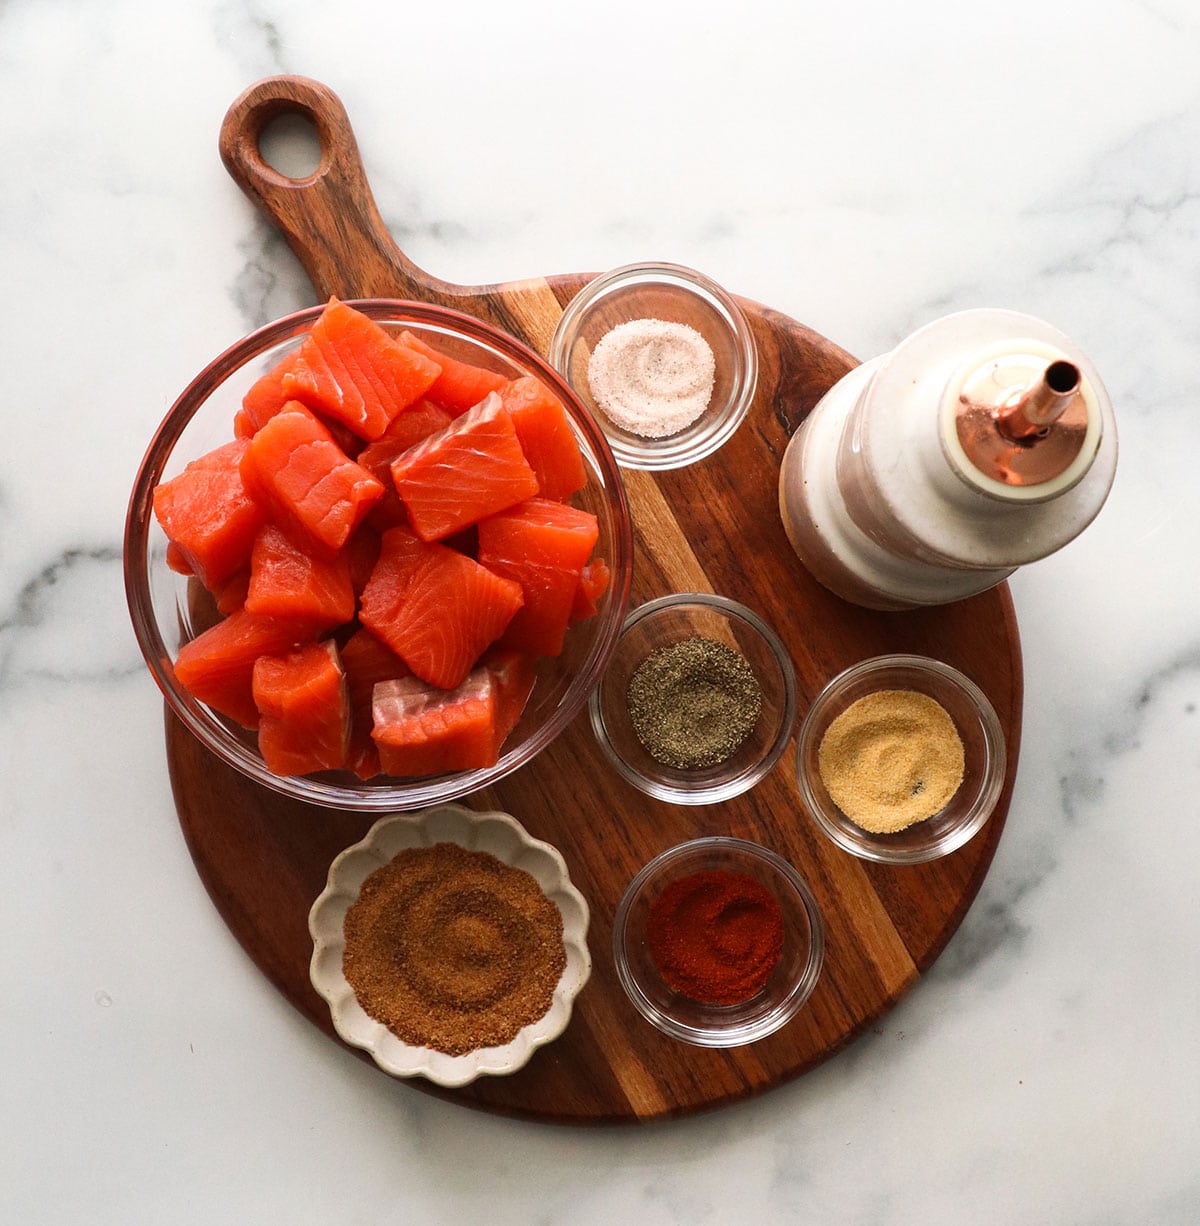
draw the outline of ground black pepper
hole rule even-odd
[[[729,759],[753,731],[761,709],[761,689],[751,665],[734,648],[698,635],[652,651],[631,675],[627,692],[628,710],[635,733],[649,754],[660,764],[677,769],[690,770],[716,766]]]

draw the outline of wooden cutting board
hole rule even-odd
[[[790,434],[827,388],[856,363],[850,355],[808,328],[755,302],[739,300],[753,327],[761,358],[760,386],[749,418],[731,441],[705,462],[665,474],[625,473],[635,527],[634,604],[675,589],[712,588],[755,608],[780,632],[795,662],[803,710],[827,679],[856,661],[882,652],[909,651],[939,657],[973,677],[993,702],[1007,737],[1007,781],[994,818],[967,847],[932,865],[896,868],[861,863],[824,840],[802,811],[789,752],[770,776],[748,795],[709,807],[675,807],[652,800],[617,779],[595,744],[584,712],[538,760],[468,802],[513,813],[534,835],[557,845],[591,908],[590,946],[595,966],[567,1033],[510,1078],[486,1078],[453,1092],[416,1080],[411,1085],[473,1107],[553,1121],[649,1121],[740,1100],[801,1074],[876,1023],[937,959],[976,895],[1003,829],[1018,757],[1022,690],[1020,647],[1012,603],[1005,585],[956,605],[905,614],[876,613],[843,603],[810,578],[787,544],[777,509],[777,468]],[[690,1047],[660,1035],[627,1004],[610,953],[613,912],[628,880],[654,854],[685,839],[720,832],[754,839],[790,858],[811,886],[828,927],[824,974],[805,1010],[780,1033],[750,1046],[725,1052]],[[345,110],[331,90],[301,77],[277,77],[257,83],[233,103],[220,134],[221,155],[234,179],[283,232],[313,282],[318,297],[399,297],[449,305],[500,326],[545,354],[557,317],[588,276],[566,275],[488,286],[451,285],[422,272],[397,249],[376,211]],[[300,804],[261,788],[219,762],[168,713],[167,749],[178,815],[198,870],[218,910],[259,968],[300,1011],[333,1038],[328,1010],[309,984],[307,914],[335,854],[364,834],[372,819]],[[287,180],[262,162],[257,141],[265,123],[284,112],[307,116],[317,129],[323,160],[311,178]]]

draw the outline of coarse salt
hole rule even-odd
[[[642,437],[660,439],[679,432],[698,419],[710,403],[715,377],[715,357],[707,341],[696,329],[680,323],[648,318],[632,320],[612,328],[594,347],[588,365],[588,384],[597,406],[616,426]]]

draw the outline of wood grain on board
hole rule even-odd
[[[802,710],[832,674],[868,656],[901,650],[939,657],[973,677],[994,704],[1007,738],[1007,780],[995,814],[982,833],[961,850],[932,865],[894,868],[865,864],[828,843],[803,813],[789,752],[765,781],[743,797],[710,806],[679,807],[652,800],[615,777],[594,741],[585,712],[533,763],[467,802],[513,813],[533,835],[557,846],[591,908],[590,946],[595,966],[566,1033],[512,1077],[486,1078],[452,1092],[415,1079],[412,1086],[479,1108],[551,1121],[628,1121],[672,1117],[740,1100],[800,1075],[875,1024],[933,963],[965,915],[991,862],[1008,811],[1020,737],[1022,674],[1016,619],[1006,585],[953,605],[910,613],[878,613],[847,604],[817,585],[795,558],[784,535],[777,508],[777,469],[790,434],[827,388],[856,363],[849,354],[800,323],[742,298],[761,356],[759,386],[749,418],[712,458],[662,474],[625,473],[636,534],[632,604],[687,585],[724,593],[754,608],[780,632],[796,666]],[[771,1038],[729,1052],[698,1049],[667,1038],[641,1019],[622,994],[611,957],[611,924],[628,879],[654,854],[688,838],[719,833],[748,837],[775,849],[796,865],[815,893],[828,931],[824,971],[807,1007]],[[221,154],[234,179],[282,231],[313,282],[317,298],[398,297],[451,306],[502,327],[544,355],[561,309],[589,277],[571,274],[488,286],[455,286],[420,271],[395,246],[374,205],[346,113],[331,90],[300,77],[278,77],[255,84],[231,107],[221,133]],[[333,1037],[327,1007],[310,986],[307,915],[336,853],[365,834],[373,819],[295,802],[260,787],[218,761],[168,712],[167,749],[179,818],[199,873],[221,915],[255,963],[300,1011]],[[316,126],[322,162],[309,179],[287,180],[263,162],[257,144],[264,124],[282,113],[305,115]]]

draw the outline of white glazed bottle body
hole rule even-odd
[[[890,352],[851,371],[826,394],[791,439],[780,472],[780,509],[791,544],[816,578],[845,599],[875,609],[903,609],[940,604],[974,595],[1006,579],[1017,566],[1049,554],[1075,537],[1097,514],[1112,484],[1116,457],[1116,432],[1109,400],[1091,363],[1067,337],[1039,319],[1009,311],[978,310],[945,317],[919,330]],[[954,435],[954,408],[964,371],[1005,350],[1077,363],[1083,375],[1089,425],[1084,447],[1069,473],[1042,486],[1010,490],[975,470]]]

